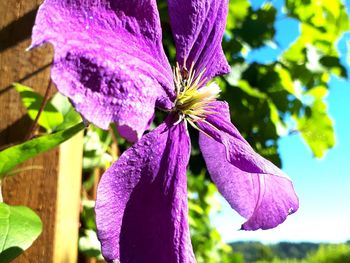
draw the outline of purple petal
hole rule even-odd
[[[140,1],[136,0],[78,0],[74,1],[64,0],[46,0],[39,9],[32,35],[32,47],[48,42],[54,45],[55,51],[54,64],[51,75],[60,92],[69,97],[78,111],[82,114],[84,118],[102,128],[106,129],[111,122],[116,122],[120,129],[121,134],[133,142],[141,136],[153,114],[155,105],[165,108],[172,108],[174,93],[172,72],[162,47],[160,22],[155,0]]]
[[[98,233],[102,246],[102,252],[107,261],[120,260],[120,262],[137,262],[182,263],[195,262],[189,233],[187,197],[186,168],[189,159],[190,147],[189,137],[183,123],[173,126],[172,122],[168,120],[151,132],[143,136],[141,140],[122,155],[103,176],[99,185],[95,210]]]
[[[299,203],[290,178],[277,167],[269,161],[265,159],[255,152],[239,133],[230,121],[228,103],[216,102],[212,104],[213,110],[218,112],[218,114],[209,115],[206,120],[210,125],[203,122],[199,123],[200,128],[211,137],[201,133],[199,140],[201,150],[207,165],[208,170],[213,180],[221,193],[234,209],[248,221],[242,225],[242,229],[247,230],[267,229],[275,227],[284,221],[288,215],[298,210]]]
[[[226,23],[228,8],[228,0],[168,0],[170,19],[177,52],[177,59],[179,63],[183,63],[184,59],[187,58],[187,68],[190,68],[192,62],[196,64],[194,68],[199,72],[206,69],[205,77],[209,80],[215,76],[228,73],[230,69],[223,52],[221,45]]]

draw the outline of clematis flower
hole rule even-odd
[[[233,209],[248,220],[242,226],[243,230],[267,229],[275,227],[298,209],[298,200],[289,177],[273,164],[256,153],[241,135],[231,122],[227,103],[218,101],[220,89],[211,79],[215,76],[227,73],[229,68],[221,47],[228,9],[228,0],[168,0],[170,21],[175,42],[178,62],[172,71],[162,48],[160,22],[155,0],[46,0],[40,8],[33,31],[33,48],[47,41],[54,45],[55,55],[52,77],[61,93],[69,97],[76,108],[87,120],[102,128],[107,128],[111,122],[115,122],[121,135],[136,143],[121,155],[118,161],[113,164],[103,176],[99,185],[95,211],[98,235],[101,242],[103,255],[108,262],[153,262],[180,263],[195,262],[189,231],[188,216],[186,170],[190,155],[190,140],[187,129],[188,123],[199,131],[199,145],[212,179]],[[152,119],[155,106],[168,112],[168,116],[159,127],[142,136]]]

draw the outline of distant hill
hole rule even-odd
[[[321,244],[319,243],[303,242],[299,243],[285,242],[281,242],[277,244],[269,245],[265,245],[260,242],[234,242],[229,244],[235,253],[240,253],[244,256],[245,262],[249,263],[258,261],[259,260],[264,260],[269,261],[276,257],[282,259],[303,259],[309,254],[315,252],[319,248]]]

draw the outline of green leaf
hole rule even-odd
[[[29,117],[33,120],[35,120],[43,101],[43,97],[39,94],[34,91],[29,87],[22,85],[16,82],[14,85],[15,88],[20,94],[23,104],[27,109]],[[64,119],[62,114],[48,101],[42,112],[38,121],[38,124],[46,129],[49,133],[62,123]]]
[[[346,68],[343,65],[342,66],[339,58],[334,56],[325,56],[320,59],[320,63],[324,66],[331,70],[335,75],[340,76],[344,78],[347,78],[347,72]]]
[[[272,122],[275,126],[277,134],[280,136],[285,135],[287,132],[287,130],[284,124],[280,118],[278,110],[276,106],[272,101],[268,100],[268,104],[270,111],[270,118]]]
[[[334,146],[335,142],[335,136],[332,119],[328,116],[326,103],[323,100],[323,96],[326,96],[327,92],[326,88],[324,86],[323,88],[319,86],[309,91],[306,95],[312,96],[314,99],[313,103],[310,108],[310,112],[306,112],[305,116],[300,118],[296,118],[298,129],[300,132],[302,137],[311,149],[316,158],[321,158],[325,155],[326,151]]]
[[[92,230],[87,229],[85,230],[84,231],[84,235],[79,238],[79,251],[85,255],[89,257],[95,258],[99,260],[103,260],[103,257],[101,251],[101,246],[99,240],[98,240],[96,232]]]
[[[250,86],[250,85],[247,81],[243,80],[240,80],[238,83],[238,87],[247,94],[253,97],[260,99],[265,99],[267,98],[266,94],[265,94],[257,89]]]
[[[11,261],[18,256],[32,244],[37,238],[40,234],[42,230],[42,223],[38,215],[30,209],[26,207],[20,206],[10,206],[1,202],[0,204],[0,262],[6,263]]]
[[[99,167],[105,168],[109,167],[112,161],[113,161],[113,157],[107,152],[109,145],[112,141],[112,139],[109,133],[98,128],[94,127],[90,127],[87,131],[84,140],[84,146],[83,169],[88,171],[89,169],[93,170],[94,168]]]
[[[6,176],[6,172],[7,173],[16,166],[21,163],[41,153],[51,149],[62,143],[72,137],[80,131],[84,129],[85,127],[83,123],[79,123],[71,128],[51,134],[43,136],[36,138],[15,146],[8,148],[0,152],[0,179]]]
[[[227,29],[231,30],[235,28],[239,22],[244,21],[244,20],[249,13],[250,2],[247,0],[238,0],[234,1],[230,1],[229,4],[229,10],[227,22]]]
[[[84,199],[83,201],[82,199],[82,207],[83,209],[81,213],[81,220],[82,226],[86,229],[92,230],[96,231],[95,214],[94,210],[95,206],[95,201],[89,200]]]
[[[301,96],[302,90],[300,86],[294,84],[290,74],[289,71],[282,67],[278,64],[275,68],[276,71],[279,75],[281,83],[281,86],[288,92],[293,95],[297,98],[300,98]]]
[[[264,46],[267,41],[272,41],[276,31],[274,27],[274,24],[277,12],[274,6],[269,3],[265,3],[259,10],[255,11],[251,8],[249,8],[249,14],[246,18],[242,23],[241,27],[234,31],[242,38],[242,40],[246,43],[251,47],[256,48]]]
[[[58,93],[52,98],[51,102],[54,107],[63,115],[63,121],[60,125],[56,127],[56,130],[63,130],[73,126],[77,124],[82,121],[81,116],[76,112],[67,98],[59,93]]]
[[[201,206],[198,205],[194,203],[191,202],[187,205],[189,205],[189,209],[196,213],[200,215],[202,215],[204,212]]]

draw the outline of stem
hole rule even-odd
[[[34,165],[32,166],[25,167],[23,168],[15,169],[8,173],[7,172],[7,176],[13,176],[19,173],[26,172],[24,171],[39,170],[43,170],[43,167],[42,166]]]
[[[2,182],[0,179],[0,203],[4,202],[3,201],[2,190]]]
[[[97,167],[93,170],[94,182],[92,190],[92,196],[93,200],[96,200],[97,196],[97,192],[98,184],[100,180],[101,176],[101,169]]]
[[[43,100],[36,117],[26,137],[25,136],[25,141],[30,139],[32,138],[34,133],[37,128],[38,122],[39,119],[41,114],[45,107],[49,98],[49,95],[52,82],[51,78],[50,78]]]
[[[109,133],[111,134],[112,140],[113,142],[111,146],[113,155],[114,155],[113,158],[115,161],[121,154],[119,147],[117,138],[113,128],[111,127],[110,126]]]

